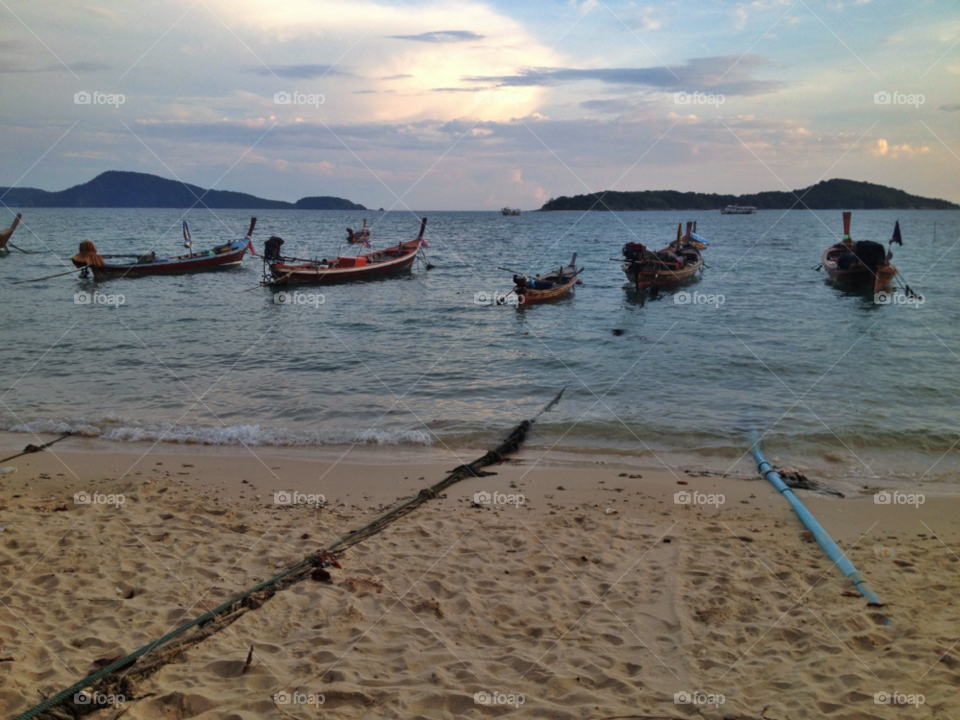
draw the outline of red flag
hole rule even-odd
[[[247,238],[248,244],[248,248],[250,251],[252,255],[256,256],[256,253],[253,245],[251,239],[250,241],[249,237]]]

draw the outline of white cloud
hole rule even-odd
[[[897,159],[901,157],[911,159],[918,155],[923,155],[930,152],[929,146],[911,146],[910,144],[890,145],[886,139],[880,138],[873,146],[867,146],[868,152],[875,157],[885,157],[891,159]]]
[[[372,2],[367,0],[347,4],[332,0],[298,0],[266,5],[256,0],[211,0],[216,12],[230,27],[240,27],[245,38],[254,30],[270,41],[270,55],[262,58],[266,64],[290,66],[317,61],[316,46],[336,39],[344,46],[327,47],[323,59],[332,63],[340,56],[336,69],[348,75],[301,81],[297,89],[305,93],[308,82],[325,87],[329,108],[335,104],[338,120],[387,121],[432,118],[478,117],[487,120],[503,120],[529,112],[538,105],[541,93],[537,88],[524,89],[522,103],[517,98],[483,101],[473,91],[495,90],[482,84],[463,82],[464,76],[503,75],[515,72],[517,68],[552,65],[561,58],[548,47],[540,44],[521,24],[491,7],[477,2],[441,2],[418,6],[416,13],[401,4]],[[440,33],[468,32],[482,38],[467,42],[410,42],[396,37]],[[374,91],[358,95],[355,90]]]

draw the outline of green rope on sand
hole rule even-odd
[[[472,463],[455,468],[445,479],[422,491],[415,497],[368,524],[352,532],[326,549],[310,554],[301,562],[243,592],[155,641],[114,662],[17,716],[14,720],[31,720],[42,713],[59,705],[81,690],[94,685],[108,676],[130,665],[144,655],[193,628],[209,623],[219,616],[224,614],[256,593],[271,588],[279,582],[308,568],[321,564],[325,553],[340,552],[380,532],[393,522],[423,504],[454,484],[468,477],[479,477],[481,468],[502,461],[503,456],[516,451],[522,443],[537,417],[558,403],[564,391],[562,391],[532,419],[522,421],[500,445]]]

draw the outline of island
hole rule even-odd
[[[871,183],[842,179],[830,179],[793,192],[779,191],[767,191],[754,194],[728,195],[663,190],[657,191],[608,191],[587,195],[565,196],[550,200],[541,207],[540,211],[639,211],[662,210],[715,210],[729,205],[752,206],[758,209],[785,210],[792,208],[823,210],[845,209],[851,210],[896,209],[960,209],[960,205],[945,200],[926,198],[909,194],[901,190]]]
[[[88,182],[60,191],[53,192],[32,188],[0,188],[6,206],[22,208],[175,208],[206,207],[212,209],[243,209],[366,210],[365,206],[338,197],[322,196],[302,198],[295,203],[260,198],[246,193],[218,190],[206,190],[197,186],[144,173],[120,171],[106,171]]]

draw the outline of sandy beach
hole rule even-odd
[[[802,490],[797,493],[877,591],[884,607],[870,607],[809,537],[785,501],[764,480],[709,476],[656,465],[654,459],[550,465],[522,452],[486,477],[468,479],[344,554],[329,581],[301,581],[186,651],[132,688],[123,718],[365,718],[543,717],[599,720],[612,717],[813,718],[956,717],[960,666],[955,658],[960,498],[946,486],[929,487],[920,506],[875,504],[872,485],[842,500]],[[122,657],[350,532],[445,476],[456,463],[416,463],[390,449],[343,452],[347,449],[208,448],[111,443],[71,438],[50,450],[9,461],[18,471],[0,475],[0,665],[0,715],[10,718],[95,671],[97,661]],[[876,704],[876,692],[916,696],[910,707]],[[4,458],[22,449],[26,435],[4,434],[0,446]],[[274,493],[300,493],[298,504],[277,505]],[[696,493],[694,503],[677,504],[676,492]],[[480,492],[489,493],[496,504],[476,504]],[[88,505],[74,501],[84,491],[94,499]],[[304,504],[321,494],[323,506]]]

